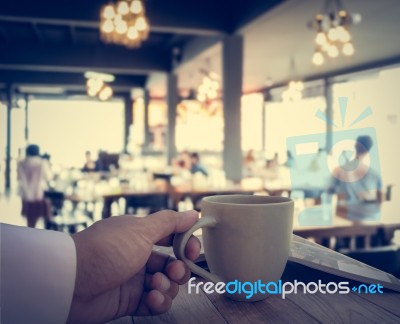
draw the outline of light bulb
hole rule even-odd
[[[355,50],[354,45],[351,43],[348,43],[344,44],[342,49],[342,53],[347,56],[352,56],[354,54]]]
[[[137,20],[135,25],[138,31],[143,31],[147,29],[147,23],[145,18],[143,17],[139,17]]]
[[[87,92],[87,93],[90,97],[94,97],[96,96],[98,91],[94,90],[96,89],[90,88],[89,88]]]
[[[110,19],[114,18],[115,14],[114,8],[113,5],[108,5],[104,7],[103,13],[103,17],[106,19]]]
[[[112,97],[113,92],[111,88],[112,87],[106,86],[100,91],[99,95],[99,99],[103,101],[107,100]]]
[[[125,21],[120,21],[122,22],[117,23],[116,28],[116,32],[120,34],[122,34],[126,33],[128,29],[127,24]]]
[[[298,81],[297,83],[296,81],[295,88],[296,90],[301,91],[304,89],[304,83],[302,81]]]
[[[121,15],[125,15],[129,13],[129,7],[127,2],[125,1],[120,1],[118,4],[117,8],[117,12]]]
[[[208,93],[208,97],[211,99],[216,99],[218,94],[217,95],[217,91],[211,91]]]
[[[350,41],[351,40],[351,36],[348,30],[341,26],[339,26],[340,29],[338,37],[341,42],[346,43]]]
[[[199,93],[197,96],[197,100],[201,102],[204,102],[206,99],[205,95],[203,93]]]
[[[136,28],[134,27],[130,27],[128,30],[127,37],[132,40],[136,40],[134,39],[138,38],[139,34]]]
[[[220,89],[219,88],[219,84],[218,81],[212,81],[212,83],[211,87],[216,90]]]
[[[324,57],[322,53],[318,51],[314,52],[312,59],[313,64],[319,66],[323,64],[324,62]]]
[[[122,16],[120,14],[116,14],[114,18],[115,25],[116,24],[117,24],[123,21]]]
[[[332,41],[336,41],[338,38],[338,32],[336,28],[335,27],[331,27],[328,32],[328,38]]]
[[[329,48],[328,52],[328,56],[332,58],[336,58],[339,54],[339,52],[337,46],[333,45],[332,44]]]
[[[114,31],[114,25],[112,21],[110,20],[105,20],[102,25],[101,30],[106,33],[110,33]]]
[[[130,10],[133,14],[137,14],[142,13],[140,12],[144,9],[143,8],[141,1],[137,0],[133,0],[135,1],[132,1],[131,5]]]
[[[318,32],[315,39],[315,43],[321,46],[325,44],[326,44],[327,40],[326,36],[324,32]]]

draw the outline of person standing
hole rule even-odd
[[[18,173],[19,193],[22,199],[22,215],[27,218],[27,226],[34,228],[39,218],[43,217],[47,218],[50,214],[50,210],[49,205],[44,196],[44,192],[48,187],[48,182],[50,179],[50,169],[47,161],[41,158],[39,145],[27,145],[26,152],[26,157],[18,163]]]

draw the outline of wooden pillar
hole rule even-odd
[[[331,79],[328,78],[324,79],[324,94],[326,101],[326,115],[328,120],[333,120],[333,92]],[[326,149],[329,153],[332,147],[333,126],[329,123],[327,121],[326,126]]]
[[[124,101],[125,111],[125,115],[124,136],[124,152],[126,153],[128,152],[128,148],[130,131],[130,127],[133,123],[133,102],[130,95],[130,94],[125,95],[123,99]]]
[[[171,72],[167,76],[167,96],[168,118],[167,141],[167,159],[169,166],[172,160],[176,155],[176,138],[175,134],[176,120],[178,100],[177,79],[177,75]]]
[[[144,151],[148,151],[150,147],[150,137],[149,118],[149,110],[150,96],[149,91],[145,89],[144,92],[144,98],[143,96],[144,102]]]
[[[243,66],[243,37],[239,35],[231,35],[225,37],[222,42],[223,90],[224,128],[224,138],[223,159],[224,169],[227,179],[237,182],[241,180],[242,176],[242,160],[241,137],[241,104],[242,88]]]

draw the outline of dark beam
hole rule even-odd
[[[35,36],[39,42],[39,43],[43,43],[44,39],[43,41],[43,36],[37,24],[38,23],[32,23],[32,28],[34,32]]]
[[[0,70],[0,83],[2,82],[17,85],[27,85],[50,86],[64,86],[66,89],[71,88],[86,88],[86,80],[82,73],[73,73],[51,72],[19,71],[21,70]],[[110,84],[115,91],[130,91],[130,89],[137,87],[143,87],[146,81],[146,77],[137,75],[132,76],[126,75],[116,75],[115,81]]]
[[[0,27],[0,35],[4,40],[8,42],[10,41],[10,37],[9,36],[3,27]]]
[[[149,49],[144,49],[130,50],[120,46],[82,46],[48,45],[32,46],[24,44],[18,44],[13,46],[4,46],[0,52],[0,68],[43,71],[72,72],[83,72],[90,70],[120,74],[146,74],[152,72],[167,72],[170,68],[170,60],[168,55],[161,51],[156,51]]]
[[[222,14],[221,7],[216,5],[215,1],[208,0],[200,1],[174,0],[166,1],[163,0],[159,1],[145,1],[146,12],[153,32],[195,35],[215,35],[224,33],[226,23],[225,18],[227,16]],[[98,28],[100,8],[107,2],[103,0],[82,1],[72,0],[58,0],[56,6],[53,1],[41,1],[40,5],[35,1],[26,1],[22,0],[18,2],[7,2],[2,5],[0,11],[0,20],[4,21],[25,22],[34,22],[53,25],[69,25],[81,27],[85,27]]]
[[[76,30],[74,26],[70,26],[69,29],[71,40],[71,41],[74,46],[77,42]]]

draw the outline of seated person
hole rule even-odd
[[[198,172],[202,173],[204,176],[208,176],[208,172],[206,168],[200,163],[200,158],[198,153],[195,152],[191,154],[191,173],[194,174]]]
[[[90,151],[86,151],[85,154],[86,161],[82,169],[82,172],[91,172],[98,171],[97,165],[95,161],[92,160]]]
[[[382,201],[382,184],[380,174],[366,163],[365,160],[373,144],[371,137],[367,136],[359,136],[356,141],[355,148],[355,158],[347,162],[334,170],[330,191],[338,194],[338,208],[337,212],[354,221],[359,220],[376,219],[379,215],[377,204]]]

